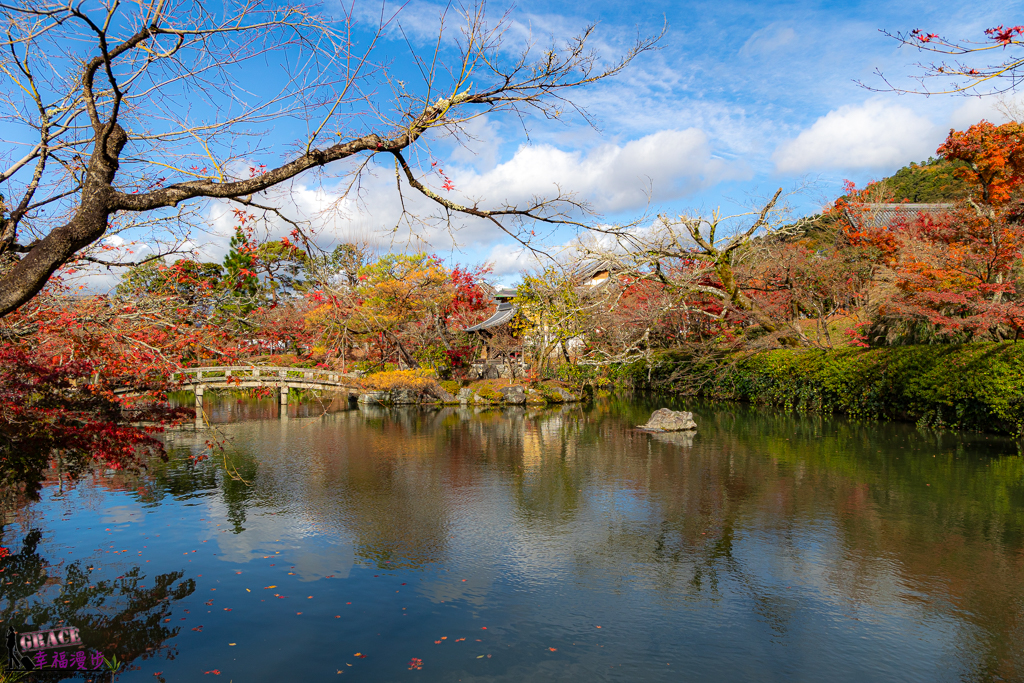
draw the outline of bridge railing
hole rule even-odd
[[[184,384],[200,384],[207,382],[253,381],[282,382],[294,381],[338,385],[351,385],[353,380],[359,379],[359,375],[324,369],[268,366],[211,366],[213,367],[186,368],[174,374],[173,379],[180,378]]]

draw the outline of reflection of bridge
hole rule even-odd
[[[358,375],[328,370],[286,367],[248,366],[186,368],[175,374],[172,379],[182,379],[181,389],[194,392],[197,409],[201,410],[203,397],[206,390],[242,388],[272,388],[279,391],[281,405],[287,405],[289,389],[309,389],[329,391],[345,391],[360,390]]]

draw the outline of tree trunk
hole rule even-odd
[[[5,274],[0,292],[0,318],[15,310],[38,293],[57,269],[64,265],[81,249],[99,239],[106,231],[115,193],[112,183],[119,167],[118,157],[127,141],[127,133],[116,123],[109,127],[106,146],[97,145],[90,159],[78,209],[71,221],[55,229],[34,246]],[[99,139],[102,133],[96,133]]]

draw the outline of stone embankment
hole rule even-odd
[[[533,387],[518,385],[496,386],[486,385],[461,387],[454,395],[441,386],[436,386],[423,390],[399,389],[367,392],[359,395],[358,403],[370,405],[389,405],[389,406],[430,404],[487,406],[494,405],[540,405],[578,402],[582,398],[560,387],[544,385]]]

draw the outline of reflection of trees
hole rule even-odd
[[[276,389],[266,387],[260,388],[207,391],[204,398],[205,420],[214,425],[262,420],[275,420],[281,417],[279,397]],[[287,409],[288,416],[302,418],[347,410],[349,406],[349,394],[345,392],[320,392],[292,390]],[[169,397],[171,405],[191,408],[194,404],[194,394],[190,392],[174,392]]]
[[[1011,442],[921,431],[903,426],[788,415],[733,405],[674,405],[697,410],[699,429],[691,444],[634,431],[661,402],[611,401],[587,410],[572,405],[556,409],[372,410],[328,417],[321,428],[306,430],[302,421],[256,428],[260,466],[254,487],[238,491],[238,508],[280,500],[317,522],[345,529],[355,537],[357,554],[381,565],[419,567],[445,559],[453,516],[462,508],[488,504],[474,487],[491,470],[506,487],[515,513],[510,522],[542,534],[520,534],[525,543],[554,534],[583,547],[579,554],[565,553],[576,576],[597,588],[637,580],[663,596],[721,596],[723,581],[746,597],[754,613],[774,635],[786,634],[796,611],[791,593],[765,582],[764,569],[737,550],[737,539],[753,535],[793,574],[824,559],[823,589],[840,597],[852,612],[865,605],[880,609],[901,598],[890,589],[893,579],[908,592],[929,597],[923,608],[962,624],[963,651],[978,653],[972,677],[1019,678],[1024,572],[1017,558],[1024,546],[1024,465]],[[827,525],[818,538],[832,544],[821,557],[808,560],[804,544],[812,526]],[[595,497],[603,487],[620,497],[613,509],[598,509]]]
[[[343,462],[335,461],[325,468],[326,488],[320,489],[336,505],[336,521],[355,536],[356,554],[383,567],[423,567],[443,560],[447,554],[449,540],[450,510],[445,491],[447,475],[461,468],[460,448],[454,444],[449,454],[449,467],[439,467],[432,459],[445,450],[438,448],[438,439],[445,431],[443,424],[446,411],[396,410],[372,414],[368,419],[356,414],[344,423],[348,439],[342,448],[347,454]]]
[[[835,421],[820,417],[787,415],[740,406],[704,405],[698,412],[700,428],[692,443],[633,431],[658,405],[612,402],[592,411],[488,413],[470,420],[449,420],[440,447],[455,449],[453,459],[475,458],[498,471],[508,487],[519,525],[564,536],[568,542],[584,545],[571,569],[582,583],[601,589],[624,582],[650,586],[666,597],[718,593],[725,576],[774,636],[786,635],[798,605],[784,586],[775,586],[748,554],[736,551],[736,539],[758,534],[760,550],[774,556],[783,583],[825,580],[827,593],[837,595],[852,613],[863,607],[885,610],[905,592],[926,598],[910,603],[961,625],[959,650],[973,654],[975,670],[964,672],[965,677],[1019,679],[1024,671],[1019,653],[1024,631],[1024,564],[1018,559],[1024,549],[1024,464],[1014,443],[1004,440],[916,430],[905,425]],[[596,509],[594,483],[611,488],[619,498],[612,508]],[[808,557],[808,535],[829,546],[822,556]],[[807,568],[825,562],[823,577],[806,575]],[[537,544],[537,535],[518,536]]]
[[[556,536],[580,548],[560,547],[556,555],[583,584],[606,590],[623,581],[648,586],[666,601],[695,596],[723,597],[723,581],[740,594],[774,637],[787,634],[798,603],[740,548],[739,539],[758,534],[759,552],[771,554],[787,582],[824,581],[820,589],[840,598],[852,613],[863,606],[884,610],[902,599],[900,590],[928,598],[920,607],[962,625],[963,651],[976,653],[977,670],[964,673],[968,678],[1019,678],[1023,669],[1015,658],[1023,630],[1024,568],[1017,559],[1024,547],[1024,466],[1013,443],[920,431],[904,426],[792,416],[735,405],[675,405],[640,401],[610,401],[592,408],[522,409],[367,410],[313,421],[248,428],[260,454],[258,477],[239,507],[277,500],[320,524],[345,529],[355,537],[358,555],[382,565],[416,567],[446,559],[450,527],[459,511],[495,504],[476,485],[492,471],[503,485],[514,508],[511,523],[537,533],[517,534],[518,543],[540,543]],[[697,411],[699,429],[691,444],[649,435],[632,429],[663,404]],[[827,545],[820,556],[808,557],[807,536]],[[812,577],[801,573],[823,562],[823,573]]]
[[[579,407],[537,410],[509,407],[479,411],[467,408],[393,410],[370,408],[344,422],[348,436],[325,448],[331,454],[346,453],[344,458],[335,457],[316,466],[325,478],[312,488],[333,499],[339,522],[357,536],[357,555],[392,566],[419,566],[443,560],[448,549],[453,503],[449,496],[460,496],[460,491],[471,491],[484,469],[492,468],[513,481],[516,509],[525,524],[556,525],[574,515],[585,471],[572,465],[582,436],[578,431]],[[539,466],[545,473],[533,473]]]
[[[524,415],[521,421],[507,423],[504,438],[494,449],[500,467],[509,475],[516,509],[522,523],[532,526],[556,527],[574,518],[580,505],[580,490],[584,487],[586,469],[577,461],[581,450],[591,445],[590,434],[581,428],[580,411],[568,409],[534,411]]]
[[[43,534],[35,529],[25,537],[21,551],[0,560],[0,616],[5,627],[12,626],[18,631],[33,631],[67,624],[79,628],[83,642],[87,647],[129,663],[138,658],[148,659],[162,650],[169,659],[176,655],[175,649],[165,646],[166,641],[176,636],[180,629],[164,627],[162,620],[169,616],[171,603],[191,595],[196,588],[193,579],[182,581],[183,571],[154,576],[151,587],[138,565],[116,579],[108,581],[90,579],[88,566],[79,561],[64,567],[61,579],[56,568],[38,554],[37,547]]]
[[[445,498],[445,473],[438,470],[430,457],[440,452],[436,442],[444,418],[441,412],[417,411],[371,411],[365,416],[355,411],[306,420],[241,425],[225,428],[230,458],[249,485],[238,482],[222,482],[222,494],[231,514],[237,509],[240,520],[255,507],[279,510],[283,508],[321,531],[338,528],[355,537],[355,554],[380,565],[418,567],[444,559],[448,542],[448,510]]]
[[[1024,466],[1015,444],[1006,440],[915,430],[904,425],[862,424],[718,405],[699,411],[700,427],[692,448],[674,447],[651,438],[646,445],[633,443],[626,427],[604,431],[608,475],[625,479],[646,506],[647,519],[629,524],[612,524],[594,555],[614,558],[599,568],[614,572],[626,553],[635,566],[646,567],[667,561],[677,565],[677,572],[655,573],[667,589],[689,573],[691,590],[704,588],[704,579],[725,571],[753,602],[755,612],[777,633],[785,632],[792,604],[781,592],[754,580],[755,571],[731,549],[736,534],[758,534],[773,545],[771,552],[797,574],[806,552],[797,539],[815,524],[835,525],[841,534],[824,555],[827,590],[844,598],[852,612],[864,605],[883,609],[904,594],[923,596],[915,605],[960,624],[958,650],[974,655],[975,670],[962,672],[965,678],[1018,680],[1024,672],[1019,652],[1024,630],[1024,566],[1018,559],[1024,546]],[[631,407],[628,423],[637,424],[635,408]]]
[[[142,504],[156,504],[168,497],[183,500],[205,496],[219,491],[227,508],[227,517],[237,534],[244,530],[246,511],[252,506],[253,488],[247,484],[256,478],[258,463],[249,449],[235,447],[230,439],[216,432],[199,431],[195,432],[174,432],[168,435],[167,451],[170,457],[167,461],[153,459],[144,463],[145,470],[138,474],[123,472],[94,477],[92,485],[113,490],[131,491]],[[212,458],[201,462],[193,461],[189,458],[210,453],[207,440],[222,441],[224,451],[216,450]],[[232,476],[225,473],[225,466],[230,469]]]

